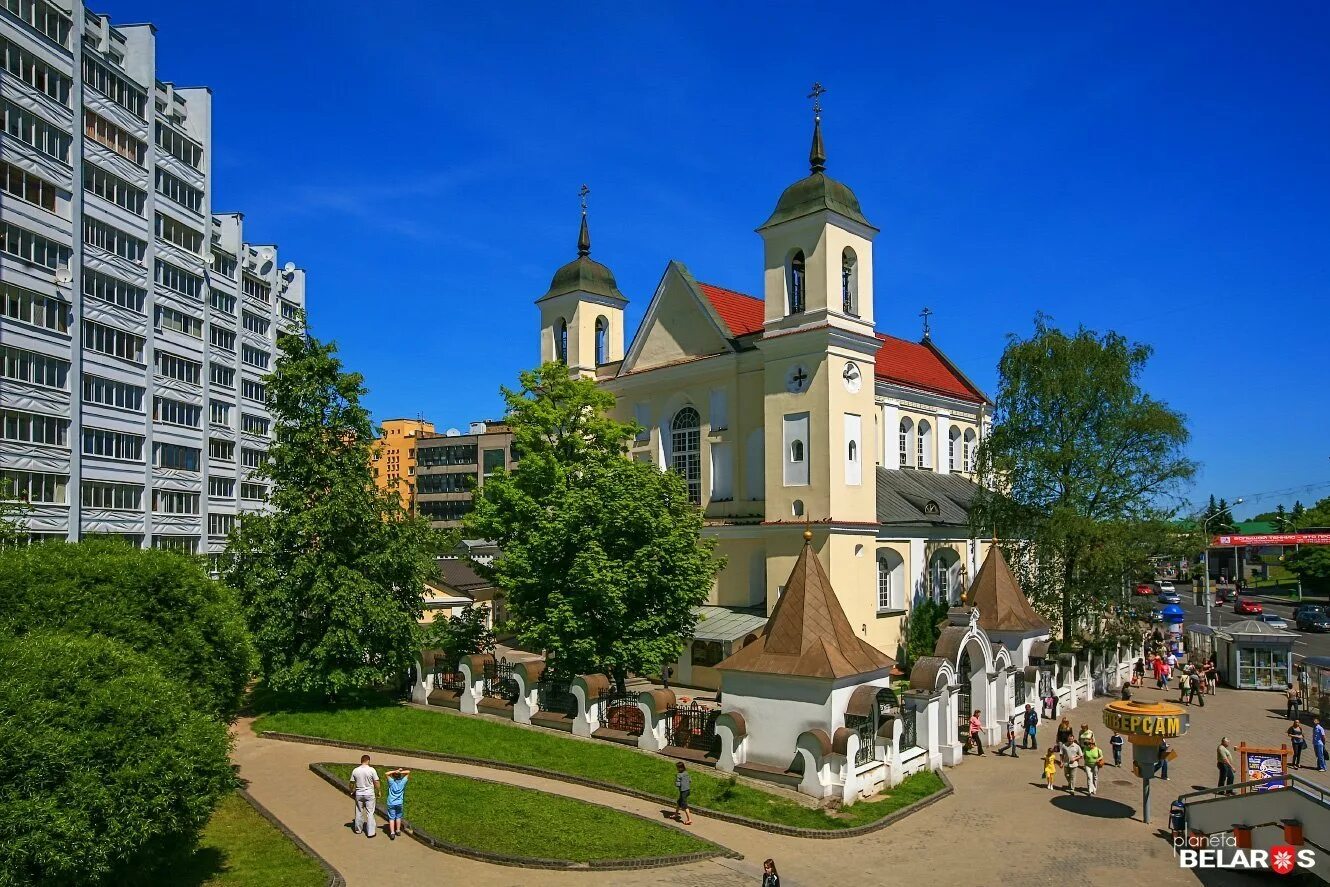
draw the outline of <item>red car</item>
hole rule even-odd
[[[1151,585],[1143,583],[1135,585],[1135,595],[1140,596],[1152,596],[1155,592]]]
[[[1235,598],[1233,610],[1235,614],[1254,615],[1258,615],[1262,613],[1263,609],[1261,604],[1254,600],[1238,596]]]

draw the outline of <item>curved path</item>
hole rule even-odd
[[[373,841],[350,833],[351,801],[307,769],[310,762],[352,760],[356,753],[326,746],[260,739],[245,720],[237,724],[234,754],[250,792],[341,872],[350,886],[454,883],[487,887],[499,885],[728,887],[759,884],[761,860],[774,856],[786,887],[832,884],[926,884],[1119,885],[1126,883],[1197,885],[1196,874],[1182,870],[1158,831],[1165,824],[1168,797],[1214,782],[1213,749],[1220,735],[1276,746],[1286,724],[1267,715],[1275,695],[1223,691],[1204,709],[1192,710],[1192,732],[1174,744],[1179,753],[1170,782],[1157,784],[1153,825],[1136,820],[1140,783],[1126,770],[1105,769],[1098,799],[1043,790],[1039,756],[1028,752],[1015,761],[989,754],[947,771],[957,793],[881,831],[850,839],[793,839],[695,815],[692,832],[744,854],[744,861],[722,859],[668,868],[600,873],[539,871],[491,865],[440,853],[407,838],[391,843],[382,832]],[[522,774],[426,759],[375,755],[376,765],[398,764],[504,782],[598,803],[655,818],[663,816],[659,805],[609,792]],[[1103,740],[1101,713],[1104,699],[1072,711],[1073,724],[1088,723]],[[1259,883],[1243,874],[1210,872],[1203,881],[1208,885]],[[1043,721],[1040,742],[1051,745],[1055,724]],[[503,810],[477,812],[504,828]],[[1147,689],[1145,699],[1163,695]]]

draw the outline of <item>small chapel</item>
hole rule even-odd
[[[720,687],[718,665],[761,637],[804,546],[793,526],[812,532],[809,548],[824,567],[850,631],[867,646],[895,657],[901,643],[903,619],[915,603],[926,598],[957,605],[991,545],[970,532],[976,449],[990,427],[990,399],[948,358],[926,327],[918,340],[878,331],[874,319],[874,227],[850,187],[828,175],[819,88],[815,88],[808,174],[786,187],[758,228],[751,295],[698,281],[680,261],[668,261],[632,341],[625,341],[625,297],[608,265],[594,258],[584,201],[575,259],[556,270],[548,290],[539,300],[541,361],[563,361],[573,373],[595,380],[617,397],[617,419],[634,420],[643,430],[631,444],[631,457],[680,474],[725,562],[684,654],[671,668],[675,683],[702,688]]]

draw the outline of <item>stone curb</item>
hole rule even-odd
[[[719,857],[743,859],[741,854],[703,838],[694,838],[715,847],[715,851],[700,851],[695,853],[630,859],[610,859],[579,862],[528,857],[484,851],[444,841],[422,830],[407,820],[403,820],[405,829],[411,837],[434,850],[493,864],[533,869],[585,871],[609,871],[660,868],[710,860]],[[348,796],[352,796],[350,788],[340,779],[328,770],[326,764],[310,763],[309,769]],[[649,822],[656,822],[642,815],[620,810],[619,812]],[[477,778],[477,781],[506,786],[511,784]],[[376,810],[386,817],[385,806],[376,802]],[[518,787],[525,790],[548,794],[537,789]],[[593,806],[604,807],[593,802],[581,801]],[[677,830],[686,834],[682,828]]]
[[[238,793],[255,811],[287,837],[304,853],[312,858],[324,869],[328,876],[326,887],[346,887],[346,882],[340,872],[296,834],[245,789],[239,789]]]
[[[415,750],[350,743],[337,740],[271,731],[258,732],[259,737],[295,743],[303,743],[355,750],[366,750],[384,754],[405,756],[492,768],[555,780],[602,790],[672,807],[675,799],[596,780],[522,765],[477,758]],[[811,829],[770,823],[690,804],[691,811],[714,819],[784,836],[818,839],[852,838],[877,831],[954,793],[954,787],[943,771],[936,771],[944,785],[942,789],[871,823],[838,830]]]

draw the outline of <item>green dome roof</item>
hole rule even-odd
[[[829,210],[867,226],[872,227],[862,213],[858,199],[848,186],[827,176],[824,172],[818,171],[786,188],[779,199],[772,214],[759,230],[824,210]]]
[[[590,259],[590,239],[584,206],[578,241],[578,258],[558,269],[555,273],[548,291],[538,302],[548,298],[569,293],[580,292],[626,301],[625,297],[618,289],[613,273],[604,265]]]

